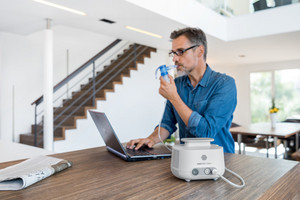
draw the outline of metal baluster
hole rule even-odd
[[[137,69],[136,56],[137,58],[136,51],[136,43],[134,43],[134,68]]]
[[[34,135],[34,146],[37,146],[37,104],[35,104],[35,120]]]
[[[96,78],[95,73],[95,61],[93,61],[93,104],[91,105],[95,106],[95,76]]]

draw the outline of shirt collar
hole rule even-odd
[[[198,84],[199,84],[203,87],[207,87],[210,79],[212,70],[211,69],[207,63],[206,66],[206,70],[202,78]]]
[[[210,79],[212,70],[211,69],[207,63],[206,66],[206,70],[202,78],[198,83],[195,88],[197,88],[198,84],[199,85],[203,87],[207,87],[208,84]],[[191,83],[187,75],[186,76],[186,84],[187,86],[191,86],[192,87]]]

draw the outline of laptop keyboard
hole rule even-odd
[[[153,155],[153,154],[143,149],[136,150],[132,149],[130,149],[126,148],[126,151],[129,155],[134,156],[142,156],[149,155]]]
[[[126,148],[126,151],[129,155],[134,156],[140,156],[155,155],[170,154],[170,151],[169,150],[165,148],[166,149],[162,148],[158,149],[154,148],[142,147],[138,150],[137,150]]]

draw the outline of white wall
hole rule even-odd
[[[53,28],[54,36],[54,67],[55,65],[54,72],[55,76],[54,77],[54,84],[56,84],[67,76],[67,59],[66,54],[67,48],[69,51],[69,73],[75,70],[83,64],[92,57],[98,53],[105,47],[116,39],[105,35],[97,34],[90,32],[71,28],[62,26],[58,26]]]
[[[39,32],[26,36],[22,36],[8,33],[0,32],[0,36],[1,52],[0,56],[1,60],[0,66],[1,71],[0,106],[0,136],[2,140],[12,141],[14,133],[17,143],[19,140],[19,134],[24,133],[29,133],[31,130],[31,126],[34,122],[34,106],[30,106],[32,102],[42,95],[43,89],[42,65],[43,63],[43,32]],[[69,49],[70,55],[70,72],[77,68],[109,44],[116,39],[110,37],[85,31],[61,26],[53,27],[54,41],[54,75],[53,79],[54,85],[66,77],[66,49]],[[12,87],[15,86],[15,117],[13,118]]]
[[[33,120],[33,108],[29,105],[37,95],[37,92],[42,93],[34,88],[38,88],[37,83],[42,81],[40,74],[42,73],[40,67],[42,62],[41,57],[42,48],[29,40],[27,37],[5,33],[1,33],[0,37],[1,39],[1,48],[3,49],[1,53],[2,61],[1,65],[2,69],[1,74],[1,107],[1,120],[0,131],[2,140],[12,141],[13,135],[13,131],[12,94],[12,88],[15,87],[15,122],[16,125],[15,132],[29,130],[28,122]]]
[[[165,100],[158,94],[159,80],[155,78],[155,71],[157,67],[163,64],[169,64],[170,60],[168,56],[168,52],[163,50],[158,49],[156,53],[151,53],[151,59],[145,58],[145,64],[138,64],[138,71],[131,71],[130,78],[123,78],[123,85],[115,85],[115,92],[107,93],[106,97],[106,101],[98,101],[97,106],[97,111],[105,112],[121,142],[126,142],[131,139],[145,137],[150,134],[161,119],[164,107]],[[87,120],[77,120],[77,129],[66,131],[66,140],[62,141],[56,141],[54,148],[56,152],[62,152],[94,147],[105,145],[89,114]]]
[[[278,8],[266,9],[249,15],[242,15],[228,19],[227,24],[228,35],[227,39],[228,41],[232,40],[236,40],[263,36],[284,33],[296,31],[299,31],[300,27],[300,11],[299,13],[300,7],[300,3],[286,6],[276,7]]]

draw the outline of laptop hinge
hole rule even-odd
[[[125,160],[127,160],[128,157],[125,155],[119,152],[108,146],[106,146],[107,150],[115,154]]]

